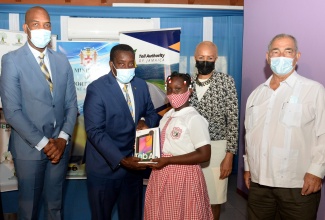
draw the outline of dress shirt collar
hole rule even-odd
[[[130,87],[131,83],[124,84],[120,82],[115,78],[118,84],[122,91],[125,91],[123,89],[125,84],[126,86],[127,84],[127,90],[130,91],[131,87],[131,85]]]
[[[29,47],[32,53],[39,63],[39,58],[40,52],[32,47],[31,47],[29,43],[28,42],[28,47]],[[46,59],[47,55],[47,49],[45,46],[45,50],[42,52],[45,56]]]
[[[295,70],[290,76],[280,83],[285,83],[292,88],[293,88],[297,80],[298,76],[297,72]],[[270,83],[273,76],[273,73],[267,80],[264,84],[264,86],[270,87]]]
[[[194,108],[191,106],[187,106],[189,107],[185,107],[178,111],[174,111],[176,110],[173,108],[168,112],[166,113],[168,117],[175,117],[182,116],[192,111],[193,111]]]

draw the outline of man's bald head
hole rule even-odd
[[[42,14],[48,18],[49,21],[50,19],[50,17],[48,13],[44,8],[39,6],[36,6],[31,8],[26,12],[25,17],[25,23],[27,23],[31,22],[34,18],[35,14]]]

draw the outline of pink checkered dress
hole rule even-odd
[[[208,196],[205,180],[200,165],[169,165],[160,170],[153,170],[151,173],[146,191],[145,201],[144,216],[144,220],[212,220],[213,218]],[[161,140],[162,146],[164,141],[166,128],[171,118],[170,118],[162,130]],[[164,157],[168,157],[173,155],[161,155]]]

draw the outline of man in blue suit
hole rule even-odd
[[[158,122],[158,117],[151,100],[147,84],[144,80],[134,77],[135,63],[135,54],[133,49],[128,45],[120,44],[113,47],[110,53],[110,60],[109,64],[111,69],[109,73],[92,82],[87,88],[87,92],[84,104],[84,109],[85,125],[87,134],[86,153],[86,166],[88,194],[93,220],[106,220],[111,219],[112,209],[116,203],[120,220],[140,220],[142,213],[142,193],[143,187],[142,170],[146,169],[146,165],[137,163],[141,160],[133,156],[136,129],[142,129],[157,126]],[[126,92],[123,88],[127,86]]]
[[[77,115],[77,101],[72,69],[65,55],[56,52],[47,48],[51,35],[51,27],[50,18],[46,10],[41,7],[32,7],[26,13],[23,28],[28,37],[28,42],[22,47],[3,56],[0,83],[0,94],[2,99],[3,109],[6,120],[12,127],[9,143],[9,149],[13,155],[15,168],[18,181],[19,199],[18,219],[36,219],[39,211],[39,205],[43,194],[45,213],[48,219],[61,219],[63,188],[69,157],[70,143],[69,139],[72,135]]]

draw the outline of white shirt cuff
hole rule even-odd
[[[243,155],[244,161],[244,171],[251,171],[249,169],[249,165],[247,160],[247,156],[245,155]]]
[[[38,146],[35,146],[36,149],[40,151],[46,146],[49,141],[49,139],[48,138],[44,136],[41,141],[36,145]]]
[[[312,174],[321,178],[322,180],[325,174],[324,166],[319,164],[311,163],[311,164],[307,172],[308,173]]]
[[[41,141],[36,145],[38,146],[35,146],[36,149],[40,151],[46,146],[49,141],[49,139],[48,138],[44,136]],[[58,137],[58,138],[62,138],[66,140],[67,142],[68,145],[69,138],[70,136],[66,133],[63,131],[61,131]]]
[[[66,140],[68,144],[69,136],[70,138],[69,134],[68,134],[63,131],[61,131],[58,137],[58,138],[62,138]]]

